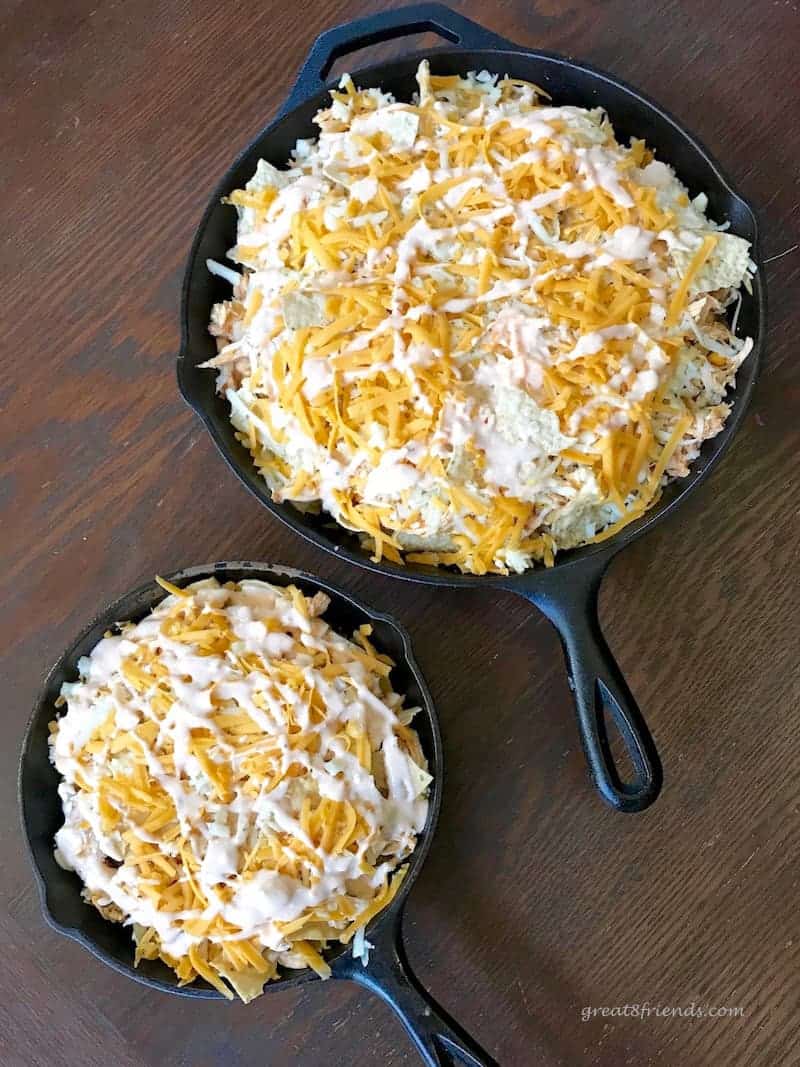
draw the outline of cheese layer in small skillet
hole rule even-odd
[[[307,598],[297,587],[279,588],[255,579],[221,585],[211,578],[180,589],[161,583],[172,592],[145,618],[108,634],[78,665],[79,680],[64,684],[58,704],[66,710],[51,724],[51,759],[63,778],[59,788],[66,821],[56,836],[56,860],[82,878],[85,898],[107,918],[132,926],[136,960],[162,958],[185,984],[201,976],[227,997],[254,998],[283,967],[310,967],[326,978],[331,972],[322,955],[329,942],[351,943],[363,957],[365,924],[394,898],[427,815],[429,776],[409,709],[389,681],[392,662],[370,644],[370,626],[362,626],[349,641],[332,630],[321,617],[329,601],[323,592]]]

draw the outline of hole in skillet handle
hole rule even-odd
[[[334,27],[321,34],[315,41],[280,112],[279,117],[291,111],[303,101],[319,92],[336,60],[350,53],[372,45],[424,32],[435,32],[450,43],[476,49],[515,49],[513,43],[443,5],[436,3],[422,3],[375,14]]]
[[[556,627],[562,642],[570,684],[573,691],[581,741],[593,781],[603,799],[615,810],[632,813],[643,811],[655,801],[662,787],[663,773],[653,738],[619,667],[603,636],[598,617],[598,594],[603,575],[621,544],[608,547],[552,572],[540,572],[536,586],[528,586],[523,578],[507,582],[507,587],[534,603]],[[615,759],[608,724],[615,726],[624,749],[624,778]]]
[[[414,1044],[423,1062],[429,1067],[450,1067],[454,1064],[462,1064],[468,1067],[498,1067],[496,1061],[489,1056],[431,996],[414,974],[407,958],[401,934],[401,926],[405,897],[401,889],[401,898],[382,914],[369,933],[370,953],[368,962],[364,965],[348,951],[332,963],[334,977],[348,979],[357,983],[382,999],[396,1015]]]

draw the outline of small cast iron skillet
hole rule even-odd
[[[440,809],[443,777],[442,744],[434,704],[413,655],[409,635],[392,617],[372,610],[329,584],[290,568],[247,562],[233,562],[187,568],[169,577],[178,586],[213,576],[221,582],[258,579],[281,586],[293,583],[309,596],[321,589],[332,599],[325,617],[336,631],[348,636],[362,623],[372,624],[375,644],[396,661],[391,680],[397,691],[407,695],[409,705],[422,708],[413,721],[433,777],[427,821],[409,862],[409,870],[393,902],[368,925],[365,935],[373,947],[366,966],[353,958],[350,946],[336,945],[325,955],[335,977],[355,981],[380,996],[396,1013],[428,1067],[444,1067],[452,1063],[491,1067],[495,1062],[437,1004],[412,973],[400,935],[404,904],[431,844]],[[142,619],[166,594],[153,582],[114,601],[69,647],[50,672],[39,695],[23,744],[18,785],[23,826],[46,920],[53,929],[73,939],[113,969],[151,988],[199,999],[225,999],[204,980],[179,988],[175,974],[161,961],[142,960],[136,969],[130,928],[108,921],[80,897],[82,885],[76,873],[63,870],[53,858],[54,835],[63,823],[63,811],[57,792],[60,776],[48,759],[48,724],[56,714],[54,704],[63,683],[76,679],[78,658],[87,655],[114,622]],[[281,968],[280,977],[265,985],[265,993],[316,981],[315,973]]]
[[[757,373],[765,329],[766,306],[763,273],[760,265],[751,294],[743,293],[738,332],[754,337],[754,349],[740,369],[735,389],[728,395],[734,406],[722,433],[704,445],[689,476],[669,486],[656,506],[607,542],[561,553],[552,569],[536,568],[520,576],[469,576],[417,564],[372,563],[355,538],[328,517],[303,514],[288,503],[276,505],[245,448],[236,439],[225,400],[215,394],[214,373],[196,367],[217,352],[207,328],[212,303],[230,297],[230,286],[207,271],[206,259],[221,260],[235,243],[236,215],[220,198],[250,179],[261,156],[277,166],[284,165],[297,139],[315,136],[312,117],[328,98],[323,82],[336,59],[363,46],[424,31],[433,31],[459,46],[427,52],[435,74],[460,74],[483,69],[533,81],[550,93],[554,103],[606,108],[620,140],[642,136],[662,160],[671,163],[692,194],[707,193],[710,218],[730,221],[732,232],[751,241],[753,260],[759,262],[757,224],[752,208],[735,191],[707,150],[668,113],[635,89],[601,71],[554,54],[525,50],[439,4],[421,4],[370,16],[327,31],[317,39],[282,110],[235,161],[217,187],[201,221],[190,254],[183,290],[182,343],[176,371],[183,397],[200,416],[229,466],[267,509],[302,536],[322,548],[369,570],[431,585],[506,589],[524,597],[545,613],[560,633],[576,705],[580,734],[592,777],[604,800],[620,811],[641,811],[654,801],[663,782],[659,760],[647,726],[603,637],[598,620],[597,601],[601,578],[615,554],[673,511],[715,466],[741,424]],[[422,52],[355,72],[354,79],[360,87],[381,87],[408,101],[416,87],[414,77]],[[624,782],[610,750],[605,711],[618,728],[634,771],[633,781]]]

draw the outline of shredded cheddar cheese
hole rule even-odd
[[[56,860],[81,876],[85,898],[111,920],[133,924],[135,960],[160,958],[175,970],[181,985],[200,977],[228,998],[252,999],[284,967],[308,967],[328,978],[325,947],[337,941],[345,944],[394,898],[427,815],[429,775],[416,732],[408,725],[416,709],[406,707],[389,682],[392,662],[372,645],[370,626],[363,626],[347,641],[321,619],[329,599],[321,592],[310,598],[293,586],[281,589],[256,580],[222,586],[212,579],[181,588],[157,578],[169,595],[142,622],[121,624],[119,634],[108,634],[79,665],[79,681],[64,684],[58,704],[66,709],[51,725],[51,758],[63,778],[59,790],[66,820],[56,836]]]
[[[663,479],[686,474],[703,441],[720,430],[728,410],[723,398],[751,344],[732,337],[723,314],[751,269],[747,244],[706,218],[704,196],[691,201],[673,171],[638,140],[621,146],[603,109],[550,106],[535,85],[487,74],[439,77],[421,63],[415,100],[403,104],[377,89],[358,90],[345,75],[328,108],[317,114],[318,140],[298,142],[286,171],[262,161],[251,181],[227,199],[239,212],[238,241],[230,256],[244,268],[231,299],[215,306],[210,329],[218,338],[218,387],[231,404],[231,419],[278,500],[326,510],[381,558],[447,566],[473,573],[520,571],[536,562],[551,564],[557,551],[618,531],[657,499]]]

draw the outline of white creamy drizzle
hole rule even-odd
[[[652,232],[637,226],[629,225],[624,225],[615,230],[603,245],[603,251],[613,260],[637,261],[647,259],[654,239],[656,235]]]
[[[149,616],[120,635],[103,639],[83,662],[83,679],[65,686],[66,710],[52,739],[51,759],[65,779],[60,788],[66,822],[56,836],[57,857],[62,866],[75,870],[97,900],[116,904],[129,921],[156,928],[163,945],[174,956],[184,955],[192,941],[179,922],[198,913],[162,913],[136,888],[132,869],[107,864],[104,858],[121,859],[114,842],[100,832],[90,794],[74,785],[77,770],[93,789],[108,770],[103,754],[78,761],[80,749],[113,712],[128,729],[143,716],[155,717],[149,707],[150,694],[139,695],[120,672],[121,663],[137,649],[148,648],[164,664],[177,699],[160,723],[159,744],[172,741],[175,774],[167,774],[152,746],[143,746],[149,774],[172,799],[183,831],[202,860],[196,878],[210,905],[203,917],[219,915],[238,928],[234,937],[255,938],[275,953],[286,951],[286,942],[274,922],[292,920],[309,908],[348,890],[348,885],[359,880],[378,888],[387,872],[409,852],[427,817],[427,801],[417,786],[421,772],[398,745],[394,731],[400,699],[395,693],[378,696],[369,688],[367,667],[349,651],[353,646],[318,617],[303,618],[285,591],[254,580],[242,582],[238,590],[223,589],[211,580],[187,587],[203,609],[223,614],[246,652],[259,654],[265,661],[307,659],[306,680],[318,690],[326,708],[326,719],[317,726],[308,721],[307,708],[296,692],[258,672],[243,676],[234,655],[197,655],[191,646],[163,635],[161,625],[178,598],[169,595]],[[190,730],[199,726],[216,734],[218,754],[231,761],[239,759],[210,716],[220,702],[230,702],[251,717],[264,734],[264,745],[279,752],[283,772],[298,762],[308,770],[304,778],[284,778],[271,793],[263,791],[255,799],[235,787],[233,800],[222,804],[198,782],[197,762],[189,751]],[[269,827],[292,835],[318,854],[322,875],[312,887],[275,872],[259,871],[249,881],[238,876],[244,846],[251,847],[259,832]],[[348,800],[370,829],[356,853],[327,854],[316,848],[303,831],[298,817],[306,795]],[[374,779],[334,737],[350,721],[366,729],[374,750],[383,756],[387,779],[386,796],[379,791]],[[313,651],[328,648],[346,666],[354,685],[326,678],[310,664]],[[284,706],[292,705],[295,722],[319,735],[319,753],[291,747]],[[374,877],[365,880],[360,861],[393,853],[394,860],[378,863]],[[215,895],[215,886],[228,885],[235,891],[229,903]],[[151,834],[141,839],[159,842]]]
[[[588,148],[576,148],[575,152],[577,169],[583,178],[583,188],[588,189],[599,187],[610,193],[614,200],[624,207],[633,207],[634,202],[629,192],[621,185],[621,176],[617,164],[617,156],[612,152],[598,145],[594,145]]]
[[[527,201],[527,205],[534,210],[548,205],[562,199],[565,194],[572,188],[572,182],[565,182],[555,189],[549,190],[533,196]]]
[[[508,306],[500,310],[490,330],[490,336],[494,342],[507,348],[514,356],[510,364],[510,375],[514,384],[519,385],[525,383],[534,394],[543,386],[543,367],[552,362],[551,345],[547,335],[552,326],[549,319],[532,316]]]
[[[303,392],[307,399],[312,400],[321,393],[332,386],[333,380],[333,369],[329,361],[324,358],[306,358],[303,363],[304,383],[302,387]]]
[[[329,185],[324,180],[312,175],[303,175],[294,181],[280,189],[276,198],[268,210],[266,224],[262,229],[247,234],[245,243],[261,246],[267,249],[268,262],[278,268],[282,264],[277,254],[280,243],[290,234],[292,222],[295,215],[305,209],[314,198],[319,198]]]
[[[421,473],[408,459],[408,449],[397,449],[384,452],[379,463],[369,472],[364,489],[364,498],[369,501],[380,500],[386,498],[399,497],[402,493],[418,484],[421,478]]]
[[[529,114],[505,115],[504,119],[512,128],[525,130],[529,137],[531,145],[553,136],[553,128],[545,119],[550,118],[558,118],[562,108],[540,108]]]
[[[571,414],[568,423],[569,432],[574,434],[578,432],[584,418],[600,406],[607,405],[615,410],[605,422],[598,422],[597,428],[592,431],[592,439],[602,435],[610,428],[618,427],[628,421],[629,401],[625,398],[608,390],[604,390],[593,396]]]
[[[613,326],[583,334],[573,349],[561,358],[565,360],[573,360],[588,355],[594,355],[601,351],[608,340],[625,339],[636,333],[636,325],[631,325]]]
[[[454,228],[432,228],[424,219],[420,219],[408,231],[399,242],[397,250],[397,260],[394,278],[395,286],[400,287],[410,279],[412,265],[419,252],[432,252],[439,243],[455,237],[458,231]]]

